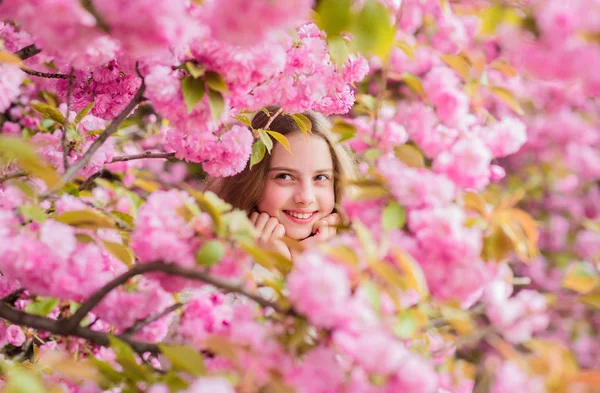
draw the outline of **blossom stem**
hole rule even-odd
[[[155,153],[148,151],[143,153],[130,155],[118,156],[113,158],[109,163],[128,161],[140,159],[146,159],[153,158],[157,159],[159,158],[170,159],[175,157],[175,152],[165,153]]]
[[[29,68],[24,66],[23,65],[20,69],[24,72],[30,75],[31,75],[44,78],[57,79],[71,79],[70,75],[57,73],[48,73],[35,70]]]
[[[74,70],[72,67],[69,77],[69,81],[67,99],[67,107],[65,119],[63,125],[63,131],[61,137],[61,146],[63,150],[63,165],[65,171],[69,169],[68,156],[69,152],[67,148],[67,132],[68,120],[70,112],[71,102],[74,80]]]
[[[184,304],[178,302],[165,309],[161,312],[150,316],[144,319],[138,321],[131,327],[125,330],[123,334],[126,335],[133,335],[138,332],[146,326],[158,320],[172,312],[182,307]]]
[[[37,54],[41,52],[41,49],[40,49],[33,44],[27,46],[22,48],[14,53],[16,55],[22,59],[23,60],[25,60],[32,57]]]
[[[0,184],[8,180],[16,178],[23,177],[27,176],[27,172],[26,172],[22,170],[21,170],[13,172],[4,174],[5,175],[0,175]]]
[[[231,283],[196,270],[184,268],[174,264],[166,264],[162,262],[154,262],[146,264],[138,264],[126,272],[109,282],[89,297],[71,317],[63,322],[65,331],[69,332],[74,331],[89,312],[95,307],[114,289],[125,283],[131,278],[140,275],[152,272],[161,272],[171,276],[183,277],[192,280],[201,281],[214,286],[226,293],[238,293],[252,300],[258,304],[266,308],[271,308],[278,312],[295,315],[294,309],[284,309],[280,306],[272,302],[265,299],[261,296],[250,291],[240,284]]]

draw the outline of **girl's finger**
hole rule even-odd
[[[330,226],[336,226],[340,224],[341,220],[341,219],[340,215],[336,213],[333,213],[328,216],[324,218]]]
[[[249,219],[253,226],[254,224],[255,226],[258,217],[259,215],[260,214],[254,211],[250,214]]]
[[[279,223],[277,219],[273,217],[269,217],[269,218],[265,224],[261,234],[260,236],[260,240],[264,242],[266,242],[270,240],[273,232]]]
[[[255,225],[254,225],[257,230],[262,233],[265,226],[268,221],[271,217],[266,213],[260,213],[256,221]]]
[[[276,238],[277,239],[283,238],[285,235],[285,228],[282,224],[278,224],[273,231],[272,238]]]

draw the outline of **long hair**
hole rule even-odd
[[[243,210],[250,211],[255,208],[263,196],[267,176],[272,156],[267,153],[262,161],[256,164],[250,169],[248,164],[242,172],[230,177],[209,180],[208,188],[214,190],[219,196],[234,207]],[[312,122],[311,134],[321,137],[327,142],[333,160],[334,190],[336,206],[341,202],[348,181],[355,178],[355,164],[352,156],[347,149],[335,142],[331,132],[331,125],[328,119],[322,114],[312,111],[306,111],[302,113]],[[292,116],[281,112],[270,124],[269,129],[285,135],[294,132],[301,132],[300,128]],[[257,129],[265,128],[271,117],[281,108],[277,106],[268,106],[265,111],[259,111],[252,120],[252,128]]]

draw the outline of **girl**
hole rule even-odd
[[[265,128],[270,121],[269,129],[285,135],[289,141],[293,155],[288,152],[281,144],[276,143],[270,155],[266,154],[262,161],[250,169],[249,165],[240,173],[234,176],[220,179],[215,185],[217,193],[221,198],[235,207],[249,212],[249,218],[259,233],[259,242],[266,247],[277,250],[287,257],[291,257],[290,251],[281,240],[285,236],[307,244],[325,240],[336,234],[336,227],[340,222],[340,216],[336,212],[336,205],[340,203],[347,181],[354,177],[354,163],[348,151],[334,141],[331,134],[329,121],[321,114],[311,111],[302,113],[312,122],[312,133],[304,135],[291,115],[280,113],[279,106],[271,106],[256,114],[252,122],[252,128],[257,129]]]

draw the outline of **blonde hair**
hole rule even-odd
[[[263,196],[267,175],[272,156],[267,153],[261,162],[249,169],[249,163],[243,171],[233,176],[209,181],[208,188],[213,190],[224,200],[236,208],[249,211],[255,208]],[[312,122],[312,134],[323,138],[328,144],[333,161],[334,193],[336,205],[340,203],[349,180],[355,179],[355,163],[353,157],[346,148],[335,142],[331,130],[331,124],[325,116],[312,110],[301,113]],[[285,135],[294,132],[301,132],[300,128],[292,116],[281,112],[270,124],[269,129]],[[280,110],[280,106],[268,106],[265,111],[259,111],[252,120],[252,128],[257,129],[264,128],[274,114]]]

